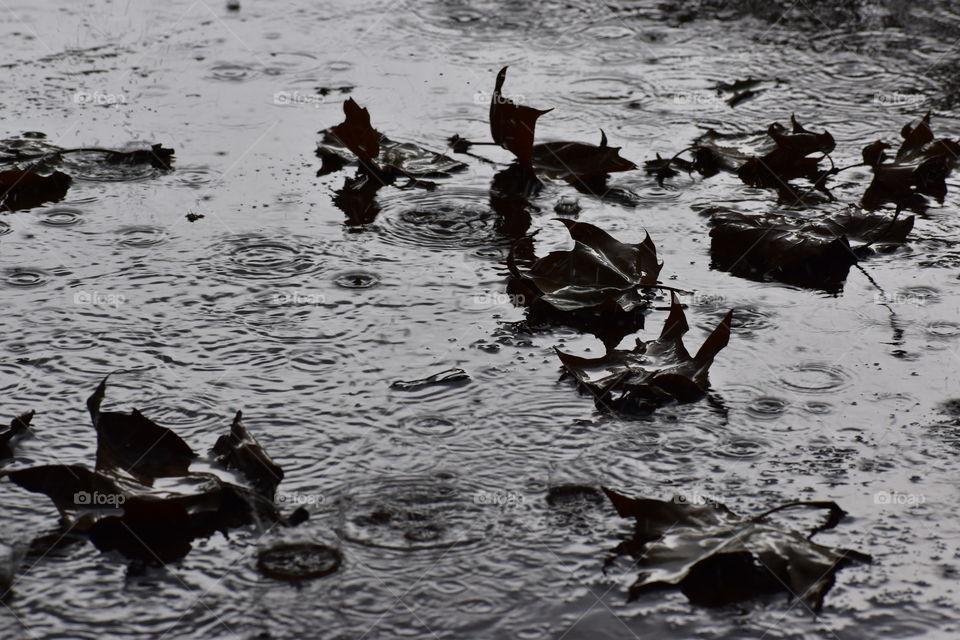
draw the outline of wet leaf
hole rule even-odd
[[[508,67],[504,66],[498,73],[491,99],[489,118],[492,140],[515,155],[523,168],[533,173],[534,135],[537,119],[553,109],[542,110],[519,104],[502,94],[502,90]]]
[[[816,133],[806,129],[791,115],[791,130],[778,123],[771,124],[767,131],[769,137],[774,141],[775,147],[763,156],[751,158],[739,168],[738,174],[742,181],[749,186],[775,189],[784,197],[795,199],[797,195],[789,184],[791,180],[802,178],[809,180],[821,190],[825,190],[825,176],[818,163],[835,148],[835,142],[830,132]],[[814,154],[822,154],[821,157],[810,157]]]
[[[714,213],[711,219],[711,256],[717,267],[742,277],[777,280],[793,284],[835,291],[844,282],[850,266],[857,263],[868,247],[877,243],[894,244],[903,242],[913,227],[913,217],[900,220],[853,209],[843,212],[814,216],[801,216],[787,212],[754,215],[725,210]],[[852,246],[851,240],[862,240],[866,245]]]
[[[236,471],[250,486],[229,483],[212,473],[190,473],[187,468],[196,456],[189,447],[172,432],[153,423],[134,410],[131,414],[99,411],[107,383],[105,378],[87,402],[98,436],[97,469],[92,471],[81,465],[46,465],[0,473],[22,488],[49,496],[61,513],[64,528],[57,538],[85,536],[102,551],[116,550],[129,558],[152,564],[162,564],[182,557],[190,551],[192,540],[236,527],[277,523],[292,527],[308,519],[309,513],[301,507],[285,518],[278,510],[272,498],[284,473],[242,425],[242,414],[238,411],[229,434],[216,442],[214,463],[227,471]],[[32,412],[13,421],[16,429],[25,429]],[[176,478],[155,486],[155,477]],[[124,476],[117,471],[128,471],[133,477]]]
[[[337,126],[324,130],[316,151],[317,156],[321,158],[323,164],[316,175],[321,176],[338,171],[356,160],[366,171],[379,177],[383,187],[398,176],[413,177],[445,177],[467,167],[464,163],[445,155],[422,147],[413,143],[397,142],[380,133],[371,126],[368,109],[359,107],[355,101],[349,99],[344,103],[345,121]]]
[[[668,502],[652,499],[635,499],[604,488],[620,516],[634,518],[637,525],[632,538],[618,547],[618,552],[631,553],[642,572],[629,590],[630,600],[661,588],[679,588],[692,603],[703,606],[721,606],[757,597],[786,593],[790,599],[798,598],[815,611],[819,611],[839,569],[853,563],[871,562],[870,556],[856,551],[819,545],[809,540],[815,533],[835,526],[845,514],[836,503],[823,501],[788,503],[751,518],[740,517],[720,503],[691,504],[681,500]],[[795,507],[810,507],[829,510],[827,521],[806,534],[770,523],[769,514]]]
[[[862,152],[863,162],[873,169],[873,179],[863,197],[862,203],[865,208],[874,210],[889,202],[895,204],[898,209],[910,209],[922,213],[926,208],[925,196],[933,198],[939,203],[943,203],[947,190],[945,181],[960,159],[960,142],[943,138],[935,140],[930,125],[930,115],[929,111],[916,126],[905,125],[901,131],[902,142],[894,158],[889,162],[887,151],[891,146],[879,140],[865,147]]]
[[[113,164],[147,164],[157,169],[168,170],[172,169],[172,163],[175,152],[174,149],[164,148],[162,144],[153,144],[150,149],[138,149],[130,151],[107,151],[106,162]]]
[[[608,147],[606,135],[601,130],[601,141],[599,146],[578,142],[551,142],[534,145],[532,149],[532,159],[534,168],[545,173],[551,177],[570,181],[587,179],[615,172],[629,171],[638,168],[634,163],[620,156],[620,147]]]
[[[105,377],[87,401],[87,405],[97,436],[97,459],[96,466],[97,470],[122,469],[130,473],[146,484],[151,484],[154,478],[186,475],[190,465],[197,456],[189,446],[172,431],[153,422],[134,409],[129,414],[117,412],[101,412],[100,407],[105,395],[107,378]]]
[[[12,420],[10,424],[10,428],[0,434],[0,460],[13,457],[13,441],[21,437],[29,431],[30,424],[35,414],[35,411],[30,411],[20,415]]]
[[[573,250],[555,251],[538,260],[526,271],[521,273],[515,264],[511,264],[511,273],[533,294],[527,304],[545,303],[559,311],[567,312],[591,309],[629,312],[648,305],[648,299],[639,290],[655,287],[662,265],[657,259],[656,247],[649,235],[639,244],[622,243],[594,225],[562,218],[557,220],[565,225],[574,242]]]
[[[363,166],[373,170],[378,168],[375,161],[378,157],[380,152],[379,142],[380,136],[379,132],[372,127],[368,110],[359,106],[352,98],[348,98],[343,104],[345,120],[341,123],[331,128],[329,132],[332,136],[353,153]]]
[[[637,340],[634,350],[609,349],[604,356],[597,358],[585,358],[555,350],[567,372],[594,395],[598,407],[626,413],[646,412],[670,401],[691,402],[704,396],[709,386],[708,371],[716,355],[728,344],[733,311],[728,312],[693,357],[689,355],[681,339],[689,328],[682,308],[675,293],[671,293],[672,300],[670,312],[659,338],[645,342]]]
[[[266,498],[273,501],[277,487],[284,477],[283,469],[273,461],[254,437],[246,429],[242,423],[242,412],[238,411],[231,426],[230,434],[222,436],[218,439],[213,449],[219,463],[226,468],[241,472],[253,488]]]
[[[41,175],[29,170],[7,170],[0,172],[0,211],[12,211],[33,208],[49,202],[56,202],[64,198],[72,182],[71,178],[66,174],[59,171],[55,171],[49,175]]]
[[[345,178],[343,186],[334,193],[333,203],[346,214],[346,224],[350,226],[361,226],[373,223],[380,211],[376,198],[378,192],[384,185],[380,178],[361,171],[357,176]]]

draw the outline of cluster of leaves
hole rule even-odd
[[[683,310],[675,293],[671,293],[672,299],[670,312],[659,337],[645,342],[638,339],[633,350],[609,349],[604,356],[597,358],[583,358],[554,349],[566,371],[576,379],[580,386],[592,393],[599,409],[628,413],[648,412],[667,402],[692,402],[704,396],[709,385],[708,371],[716,355],[728,344],[733,311],[728,312],[702,345],[695,355],[691,356],[684,346],[682,337],[690,329]]]
[[[64,157],[70,154],[91,154],[101,156],[104,163],[111,165],[147,165],[159,170],[171,170],[174,151],[156,143],[148,149],[137,149],[126,151],[96,148],[61,149],[48,144],[38,150],[30,149],[26,150],[15,144],[2,144],[0,148],[0,163],[16,167],[0,171],[0,211],[11,211],[27,209],[62,200],[72,183],[72,177],[57,169],[63,165]]]
[[[736,172],[739,178],[749,186],[777,190],[782,201],[792,205],[802,204],[811,190],[818,190],[832,198],[827,185],[830,178],[847,169],[866,166],[873,170],[873,179],[860,203],[863,207],[872,211],[887,203],[895,204],[897,211],[907,208],[921,213],[926,206],[925,195],[942,203],[946,192],[945,180],[960,159],[960,143],[945,138],[935,139],[930,126],[931,113],[927,113],[917,125],[906,124],[901,131],[902,142],[893,160],[888,162],[887,151],[891,146],[880,139],[864,147],[861,154],[863,162],[842,168],[822,168],[821,163],[830,157],[836,146],[833,136],[827,131],[816,133],[805,128],[791,115],[791,129],[777,123],[770,124],[766,133],[774,146],[764,154],[751,156],[715,143],[724,137],[711,129],[691,145],[668,160],[659,156],[645,163],[647,172],[655,175],[661,184],[668,178],[678,175],[677,168],[709,177],[722,170]],[[803,191],[798,190],[792,181],[805,179],[811,186]],[[684,152],[692,153],[692,159],[687,160],[681,157]]]
[[[629,590],[631,600],[656,589],[677,588],[694,604],[705,606],[721,606],[753,598],[783,593],[801,600],[814,611],[819,611],[841,568],[852,563],[869,563],[871,556],[855,551],[824,546],[810,541],[816,533],[835,527],[846,513],[835,503],[823,501],[787,503],[750,518],[740,517],[718,502],[694,504],[679,500],[634,499],[605,488],[605,492],[621,517],[633,518],[636,524],[632,537],[619,545],[615,553],[631,555],[642,572]],[[796,507],[811,507],[828,510],[827,519],[806,534],[768,522],[773,513]]]
[[[116,550],[128,558],[149,564],[162,564],[184,557],[190,550],[192,540],[235,527],[264,522],[278,522],[292,527],[309,516],[302,508],[285,518],[274,505],[275,491],[284,473],[243,426],[241,412],[237,412],[228,435],[220,437],[208,462],[221,473],[191,471],[190,466],[200,458],[187,443],[169,429],[157,424],[135,409],[128,413],[100,410],[107,386],[105,378],[86,402],[97,437],[95,469],[80,465],[53,464],[6,471],[1,474],[24,489],[47,495],[60,512],[62,529],[56,539],[88,539],[101,551]],[[12,429],[26,429],[33,412],[15,420]]]
[[[391,140],[372,127],[369,110],[358,105],[351,97],[343,103],[344,122],[321,132],[322,138],[315,153],[323,160],[317,176],[326,175],[340,170],[354,162],[358,167],[356,174],[345,179],[344,184],[335,194],[334,203],[346,213],[348,224],[359,225],[372,223],[379,211],[374,201],[380,188],[396,184],[397,178],[406,178],[407,182],[398,188],[418,187],[428,189],[436,188],[436,184],[423,179],[448,176],[465,168],[464,163],[412,143],[399,143]]]
[[[766,131],[774,146],[764,154],[751,156],[717,143],[725,137],[711,130],[692,145],[669,160],[658,156],[646,163],[646,169],[661,182],[678,174],[677,167],[709,177],[721,171],[735,172],[747,186],[777,190],[781,201],[793,206],[809,203],[811,192],[818,191],[833,201],[827,182],[842,170],[868,166],[874,175],[858,206],[851,206],[839,212],[802,215],[788,211],[752,214],[721,210],[711,216],[711,255],[716,265],[739,276],[774,279],[835,292],[842,285],[849,269],[875,245],[895,245],[905,242],[914,222],[913,218],[899,219],[902,209],[924,212],[928,196],[942,203],[946,193],[946,179],[960,158],[960,143],[947,139],[934,139],[929,112],[917,125],[906,124],[901,131],[902,141],[893,159],[888,157],[889,144],[879,140],[862,149],[862,162],[843,168],[821,166],[837,145],[828,131],[818,133],[808,130],[792,117],[790,130],[776,122]],[[888,202],[896,206],[892,218],[874,212]],[[811,186],[803,190],[797,187],[794,181],[803,179]],[[688,160],[681,157],[688,150],[693,156]],[[851,245],[856,241],[865,243],[859,246]]]

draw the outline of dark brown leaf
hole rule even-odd
[[[533,151],[534,135],[537,119],[553,109],[541,110],[519,104],[501,94],[508,66],[499,70],[491,100],[489,115],[492,140],[515,155],[523,167],[533,173]]]
[[[28,170],[8,170],[0,172],[0,211],[10,211],[33,208],[49,202],[56,202],[64,198],[72,181],[67,174],[57,171],[45,176]]]

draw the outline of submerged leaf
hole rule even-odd
[[[553,109],[542,110],[518,104],[501,93],[508,67],[504,66],[498,73],[491,99],[489,117],[492,140],[515,155],[522,166],[532,173],[533,170],[533,145],[536,120]]]
[[[757,279],[773,279],[789,283],[835,291],[844,282],[850,266],[857,263],[866,246],[881,243],[894,244],[904,242],[913,225],[913,217],[899,220],[855,210],[816,217],[802,217],[786,213],[772,213],[757,215],[721,210],[711,217],[711,256],[717,267],[739,276]],[[867,242],[864,247],[851,247],[851,239]]]
[[[673,292],[671,309],[659,338],[646,342],[637,340],[635,349],[629,351],[612,349],[600,358],[585,358],[555,350],[567,372],[576,378],[578,382],[593,393],[599,407],[627,413],[650,410],[669,401],[690,402],[703,397],[709,385],[708,371],[716,355],[728,344],[733,311],[728,313],[709,336],[695,355],[691,357],[681,339],[688,330],[687,319],[676,296]]]
[[[720,503],[691,504],[683,500],[667,502],[651,499],[635,499],[604,488],[620,516],[635,518],[636,527],[632,538],[618,547],[618,552],[630,553],[642,571],[629,591],[631,600],[658,588],[678,587],[692,603],[704,606],[721,606],[756,597],[786,592],[790,598],[799,598],[815,611],[819,611],[839,569],[855,562],[871,562],[870,556],[853,550],[832,548],[814,543],[810,539],[816,532],[836,526],[844,512],[833,502],[788,503],[752,518],[741,518]],[[830,510],[828,521],[806,534],[767,523],[767,515],[796,505]]]

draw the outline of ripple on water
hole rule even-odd
[[[167,233],[164,228],[150,225],[137,225],[135,226],[126,226],[116,231],[118,237],[116,241],[117,245],[130,248],[147,248],[163,244],[167,238]]]
[[[147,180],[161,175],[165,170],[144,162],[129,163],[125,162],[110,162],[106,160],[108,154],[97,152],[79,152],[65,155],[63,161],[64,171],[77,180],[83,180],[95,182],[119,182]],[[142,149],[144,145],[130,148]]]
[[[924,329],[925,334],[929,337],[940,340],[946,340],[955,338],[960,336],[960,323],[946,320],[939,320],[928,323]]]
[[[243,234],[223,238],[211,247],[200,267],[228,282],[241,283],[251,280],[280,280],[315,273],[324,266],[323,253],[324,245],[306,237],[285,234],[277,237],[261,234]]]
[[[453,474],[440,472],[430,475],[399,477],[387,477],[351,486],[339,500],[344,519],[342,535],[346,540],[361,545],[404,552],[415,552],[435,550],[473,549],[484,544],[485,525],[494,510],[476,499],[477,491],[465,486]]]
[[[460,430],[457,422],[442,415],[426,414],[422,415],[410,416],[401,420],[401,428],[409,430],[419,435],[433,437],[449,437],[457,434]]]
[[[50,281],[50,275],[42,269],[25,267],[14,267],[5,270],[4,275],[4,283],[8,286],[18,288],[30,288],[43,286]]]
[[[487,189],[443,188],[432,192],[411,193],[403,192],[398,195],[384,197],[381,202],[382,210],[375,227],[380,233],[384,241],[390,244],[440,250],[470,248],[499,244],[507,245],[508,241],[498,235],[494,229],[496,217],[487,204],[488,194]]]
[[[0,236],[8,234],[12,232],[12,228],[8,223],[4,221],[0,221]]]
[[[50,208],[39,212],[40,223],[49,226],[59,227],[76,225],[82,222],[83,211],[75,208],[61,207]]]
[[[659,93],[655,85],[644,79],[624,74],[618,76],[612,75],[580,79],[569,83],[569,87],[561,95],[564,100],[580,105],[620,105],[624,104],[641,105],[654,101]]]
[[[256,65],[250,65],[242,63],[219,62],[211,67],[208,74],[208,78],[219,81],[232,82],[240,82],[248,80],[258,75],[259,71]]]
[[[351,289],[359,289],[372,287],[379,283],[380,279],[378,275],[369,271],[357,270],[347,271],[334,277],[334,283],[341,287]]]
[[[796,392],[807,393],[836,393],[850,386],[853,380],[853,375],[846,369],[838,364],[822,362],[806,362],[786,367],[784,375],[780,379],[780,383],[785,387]]]
[[[210,183],[212,178],[211,175],[212,171],[207,167],[188,167],[184,168],[178,167],[174,175],[175,182],[184,186],[198,189],[203,187]]]
[[[712,450],[715,456],[726,458],[745,459],[752,459],[761,456],[769,445],[766,441],[744,437],[722,439]]]

